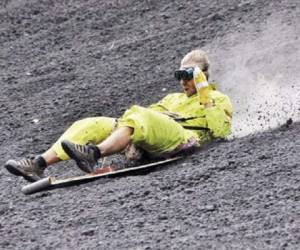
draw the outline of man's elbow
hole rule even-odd
[[[225,122],[223,125],[223,126],[216,128],[212,131],[213,136],[216,138],[220,138],[224,139],[230,135],[232,131],[231,130],[231,123]]]

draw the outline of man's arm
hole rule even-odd
[[[199,68],[195,68],[194,77],[195,85],[199,98],[200,105],[204,105],[204,111],[207,122],[207,128],[209,128],[214,137],[226,138],[224,137],[228,136],[231,132],[232,105],[229,98],[225,95],[219,92],[214,90],[208,83],[205,75]]]
[[[231,131],[232,110],[232,106],[230,101],[228,97],[224,95],[217,91],[212,91],[214,92],[209,93],[210,99],[211,100],[210,104],[206,107],[205,108],[205,115],[207,122],[207,126],[210,130],[212,133],[214,137],[224,138],[229,135],[230,135]]]

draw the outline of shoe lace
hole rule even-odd
[[[89,152],[88,147],[85,145],[75,144],[75,146],[76,150],[83,154],[88,154]]]
[[[19,164],[27,167],[33,167],[33,163],[32,159],[28,159],[27,158],[19,160]]]

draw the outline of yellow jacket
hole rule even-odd
[[[210,90],[208,94],[209,99],[214,103],[212,107],[207,108],[199,102],[199,98],[198,94],[188,97],[187,97],[185,93],[176,93],[170,94],[157,103],[150,105],[149,108],[153,110],[168,114],[180,123],[183,127],[190,129],[195,130],[200,137],[203,136],[205,129],[209,129],[211,135],[216,138],[224,138],[231,133],[232,105],[228,96],[225,95],[215,89],[214,85],[210,84]]]

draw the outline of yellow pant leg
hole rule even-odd
[[[187,142],[188,139],[195,136],[194,132],[184,129],[182,126],[166,115],[163,114],[156,111],[138,106],[135,105],[126,111],[122,117],[118,122],[118,127],[128,126],[134,128],[132,139],[133,144],[143,149],[149,153],[153,155],[157,155],[170,152],[180,145]]]
[[[116,119],[107,117],[93,117],[91,118],[87,118],[77,121],[70,126],[64,133],[54,144],[51,149],[55,151],[58,157],[62,160],[68,160],[69,156],[65,153],[61,146],[61,140],[68,140],[75,143],[80,144],[85,144],[89,142],[94,144],[98,144],[109,136],[112,132],[115,126]]]

